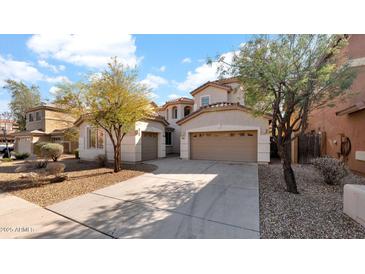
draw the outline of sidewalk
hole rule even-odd
[[[109,237],[85,226],[77,223],[36,205],[15,196],[2,193],[0,193],[0,239],[13,238],[49,238],[53,239],[58,238],[109,238]]]

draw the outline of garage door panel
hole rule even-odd
[[[240,131],[238,132],[206,132],[192,133],[190,134],[191,152],[191,159],[212,160],[237,161],[257,162],[257,133],[254,131]]]
[[[158,135],[157,133],[147,132],[142,132],[142,161],[157,159],[158,157]]]

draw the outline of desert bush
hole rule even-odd
[[[101,154],[96,156],[96,160],[98,163],[100,167],[105,167],[107,164],[107,159],[105,155]]]
[[[42,160],[38,161],[34,161],[34,167],[37,169],[41,169],[46,168],[46,167],[48,163],[48,161],[46,160]]]
[[[18,160],[23,160],[29,157],[31,155],[28,153],[14,153],[15,159]]]
[[[316,169],[320,172],[324,179],[325,183],[332,185],[334,184],[338,184],[342,178],[346,176],[348,172],[343,162],[337,159],[330,157],[319,157],[321,158],[316,158],[311,161],[311,162]]]
[[[74,154],[76,159],[77,159],[81,158],[79,156],[79,149],[75,149]]]
[[[61,163],[49,163],[45,169],[48,175],[51,175],[58,176],[62,173],[64,172],[65,168],[65,164]]]
[[[56,162],[63,152],[63,145],[56,143],[48,143],[41,146],[41,156],[47,159],[51,158],[54,162]]]
[[[33,153],[38,156],[41,156],[41,147],[44,145],[48,144],[48,142],[40,141],[39,141],[35,143],[33,147]]]

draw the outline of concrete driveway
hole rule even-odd
[[[225,163],[212,161],[182,160],[175,158],[168,158],[161,160],[147,162],[157,165],[158,169],[152,173],[145,174],[100,190],[49,206],[48,209],[59,214],[113,238],[259,238],[259,210],[258,173],[256,164]]]

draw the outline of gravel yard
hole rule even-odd
[[[28,180],[20,178],[21,174],[14,172],[15,168],[22,164],[24,161],[4,162],[0,163],[0,191],[7,192],[41,206],[46,206],[80,195],[126,180],[133,177],[141,175],[146,172],[150,172],[157,168],[153,165],[148,164],[124,165],[123,170],[118,173],[113,173],[112,167],[99,167],[97,163],[93,162],[84,162],[71,158],[65,158],[60,161],[66,165],[65,173],[69,176],[68,180],[63,182],[57,183],[42,182],[34,183]]]
[[[348,217],[342,212],[343,206],[343,184],[349,183],[354,184],[365,184],[365,178],[352,174],[345,177],[342,181],[341,185],[334,186],[326,185],[323,181],[320,175],[311,165],[293,165],[299,191],[299,195],[291,194],[285,191],[285,183],[283,178],[281,164],[274,164],[266,166],[263,165],[259,166],[260,208],[260,225],[261,237],[266,239],[271,238],[308,238],[312,239],[319,238],[365,238],[365,228]]]

